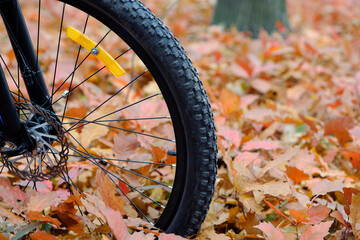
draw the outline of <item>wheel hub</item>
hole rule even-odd
[[[9,142],[5,142],[5,146],[1,147],[1,162],[13,173],[24,179],[32,181],[40,181],[53,178],[65,169],[68,157],[68,146],[65,131],[56,115],[49,111],[41,107],[27,103],[17,103],[16,106],[19,111],[21,116],[25,116],[26,119],[23,119],[25,130],[32,140],[33,146],[30,148],[21,149],[21,145],[17,146]]]

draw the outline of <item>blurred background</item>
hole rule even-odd
[[[359,69],[360,9],[358,0],[271,0],[183,0],[176,2],[176,6],[167,11],[164,20],[185,48],[199,72],[212,104],[218,134],[219,154],[219,170],[214,200],[199,239],[252,239],[256,238],[279,239],[359,239],[359,219],[354,216],[358,213],[360,156],[359,147],[359,112],[360,74]],[[148,1],[148,6],[160,15],[173,4],[168,1]]]

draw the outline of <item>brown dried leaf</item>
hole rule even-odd
[[[256,226],[255,227],[259,229],[265,233],[267,237],[265,238],[268,240],[283,240],[284,238],[284,236],[282,232],[278,229],[274,227],[271,223],[263,222]]]
[[[286,173],[289,178],[296,184],[304,180],[308,180],[309,179],[309,175],[306,174],[302,171],[296,168],[297,167],[286,166]]]
[[[59,201],[58,197],[57,192],[47,192],[49,193],[34,192],[36,193],[32,196],[30,198],[27,204],[27,207],[29,211],[41,211],[48,207],[53,205],[54,203]]]
[[[327,222],[323,222],[317,225],[312,226],[308,226],[308,227],[301,235],[300,240],[323,240],[326,235],[328,235],[328,231],[332,223],[333,222],[329,221]]]
[[[322,179],[324,180],[317,181],[315,185],[309,186],[309,187],[314,195],[316,194],[323,195],[329,192],[341,191],[344,187],[343,181],[342,179],[331,181],[330,181],[327,179]]]
[[[0,240],[10,240],[2,234],[0,232]]]
[[[106,220],[114,235],[117,240],[129,239],[130,235],[128,231],[127,227],[120,212],[110,208],[100,208],[101,213],[105,216]]]
[[[352,230],[355,236],[355,238],[359,238],[360,236],[360,194],[359,194],[352,196],[352,197],[350,209],[349,221],[352,227]]]
[[[131,134],[127,134],[124,132],[120,132],[114,136],[114,145],[112,149],[114,153],[117,158],[126,160],[127,159],[132,155],[133,155],[140,144],[135,135]]]
[[[33,240],[56,240],[57,238],[55,236],[51,235],[45,231],[39,231],[39,230],[35,232],[31,234],[30,233],[30,238]]]
[[[314,206],[310,207],[307,211],[307,213],[310,219],[311,224],[317,224],[324,220],[324,219],[328,217],[331,210],[326,206],[322,205],[317,205],[319,206]]]
[[[0,216],[7,218],[14,224],[19,224],[23,223],[23,219],[20,217],[9,211],[9,210],[4,208],[0,206]]]
[[[82,219],[79,217],[73,214],[66,212],[60,212],[56,213],[56,215],[67,228],[68,229],[78,234],[80,234],[84,233],[85,226],[82,222]]]
[[[125,213],[124,209],[123,211],[124,203],[122,198],[116,196],[115,184],[110,180],[108,175],[103,172],[103,171],[98,169],[96,179],[99,192],[100,190],[101,197],[106,206],[119,211],[123,214],[125,214]]]
[[[30,211],[28,215],[28,218],[31,220],[39,220],[45,222],[54,224],[56,227],[60,227],[61,224],[58,219],[53,218],[49,216],[44,216],[39,212]]]
[[[307,223],[311,221],[307,218],[310,216],[308,216],[306,211],[305,209],[299,210],[297,210],[289,209],[289,212],[291,216],[295,219],[296,223]]]
[[[332,119],[325,124],[324,131],[324,135],[326,136],[327,135],[334,134],[335,136],[338,140],[341,146],[344,146],[351,138],[350,133],[349,135],[348,130],[352,128],[354,125],[353,119],[349,117],[338,117]]]

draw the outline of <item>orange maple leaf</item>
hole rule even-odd
[[[302,223],[306,223],[311,221],[308,218],[307,213],[305,209],[300,210],[296,210],[290,209],[289,210],[290,215],[294,218],[297,224]]]
[[[305,174],[304,172],[300,170],[295,167],[290,166],[286,166],[286,173],[289,178],[296,184],[304,180],[308,180],[309,179],[309,175]]]

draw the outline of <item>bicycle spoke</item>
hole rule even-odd
[[[166,138],[153,135],[141,132],[140,132],[133,130],[123,128],[101,123],[96,121],[87,121],[87,123],[92,123],[98,125],[120,130],[132,133],[137,134],[144,136],[153,138],[170,142],[175,143],[176,143],[176,141],[171,139]],[[65,131],[68,133],[77,129],[79,127],[77,127],[73,129],[72,130],[71,127]],[[81,118],[80,120],[75,123],[77,124],[83,121]],[[84,124],[83,125],[79,126],[80,128],[81,127],[88,124]]]
[[[104,161],[104,160],[109,161],[129,162],[134,163],[138,163],[152,165],[168,166],[172,166],[172,167],[176,166],[175,164],[157,163],[153,162],[141,161],[127,160],[119,159],[107,158],[101,157],[97,157],[97,159]],[[81,155],[74,155],[70,154],[68,156],[78,157]],[[77,149],[77,151],[81,152],[83,154],[85,153]],[[80,156],[86,158],[87,158],[86,156],[82,155]]]
[[[1,168],[0,173],[1,175],[5,167],[5,165],[0,165]]]
[[[99,123],[95,123],[93,124],[104,126],[106,126],[113,129],[116,129],[132,133],[137,134],[144,136],[149,137],[156,139],[162,140],[174,143],[176,143],[176,141],[171,139],[161,137],[149,134],[127,129],[114,126],[113,126]],[[65,131],[68,132],[70,131]]]
[[[121,92],[130,85],[144,74],[148,71],[146,70],[138,76],[132,80],[119,90],[111,96],[108,98],[102,103],[94,109],[91,111],[84,117],[75,124],[69,129],[66,131],[71,131],[71,129],[83,120],[94,112],[102,106],[109,101],[115,96]]]
[[[157,93],[142,99],[134,103],[128,105],[122,108],[116,110],[103,116],[96,119],[94,121],[102,119],[119,112],[132,106],[133,106],[157,96],[161,95],[161,93]],[[88,123],[92,123],[92,121],[87,121],[89,122],[82,125],[78,126],[75,128],[71,127],[72,130],[74,130],[80,127],[87,125]],[[89,115],[93,112],[89,112],[91,113],[84,117],[84,119]],[[77,124],[79,123],[75,123],[75,125]],[[105,103],[107,100],[104,102]],[[97,109],[96,107],[95,110]]]
[[[90,123],[98,123],[111,122],[115,122],[132,121],[150,120],[158,120],[171,119],[171,117],[170,116],[167,116],[163,117],[158,117],[140,118],[132,118],[124,119],[106,120],[96,120],[90,121],[84,120],[81,122]],[[66,116],[63,118],[66,118],[74,120],[80,120],[79,118],[75,118]],[[74,124],[78,121],[74,122],[64,122],[61,124]]]
[[[69,90],[68,94],[69,94],[74,90],[91,78],[97,74],[98,73],[102,71],[107,66],[102,66],[101,68],[96,71],[92,74],[77,85],[71,89]],[[54,94],[57,93],[70,77],[73,74],[74,70],[60,85],[55,91]],[[115,60],[116,60],[125,54],[132,49],[130,48],[128,48],[128,49],[116,57]],[[63,98],[64,97],[61,97],[59,98],[51,104],[53,105],[57,103],[57,102]],[[75,71],[77,69],[76,67]]]
[[[120,169],[133,174],[140,177],[148,180],[163,186],[169,189],[172,189],[172,187],[170,186],[155,180],[140,174],[135,172],[119,166],[110,162],[106,162],[109,164]]]
[[[23,98],[24,96],[20,89],[19,83],[17,83],[11,72],[4,59],[3,58],[2,54],[0,54],[0,57],[11,78],[18,90],[19,93]]]
[[[162,19],[177,5],[179,1],[180,0],[175,0],[164,12],[159,18]]]
[[[113,173],[109,171],[103,167],[97,162],[95,160],[91,160],[95,158],[87,158],[87,159],[101,169],[105,172],[109,174],[117,179],[122,182],[133,190],[134,190],[143,196],[150,200],[154,203],[161,207],[161,208],[165,208],[165,206],[164,206],[146,195],[136,188],[135,188],[125,181]],[[166,188],[168,188],[170,187],[165,185]],[[119,187],[116,183],[114,184],[118,187]],[[159,185],[161,185],[160,183]],[[162,186],[164,186],[163,184]]]
[[[51,101],[54,95],[63,85],[74,73],[88,58],[91,54],[91,52],[89,52],[83,59],[75,68],[65,79],[62,83],[57,89],[58,90],[53,91],[51,95]],[[112,30],[108,30],[107,32],[95,46],[95,48],[102,42],[111,31]],[[59,99],[52,103],[53,106]],[[100,71],[104,68],[106,67],[104,66]],[[54,88],[54,84],[53,82],[53,86]],[[91,77],[87,78],[88,79]]]
[[[80,53],[82,48],[81,44],[78,49],[77,55],[74,66],[73,73],[71,77],[70,84],[68,90],[69,93],[71,88],[72,87],[73,81],[75,74],[77,63],[79,59]],[[62,117],[61,118],[62,123],[63,121],[66,110],[69,98],[69,94],[66,97],[65,105],[63,111]],[[84,26],[83,30],[83,34],[85,33],[86,29],[88,23],[89,15],[87,15]]]
[[[64,18],[66,4],[64,2],[63,5],[61,19],[60,28],[58,38],[57,49],[55,63],[53,79],[52,84],[50,100],[51,99],[50,103],[51,101],[52,103],[52,98],[53,98],[55,82],[57,69],[58,63],[58,61],[60,49],[61,40],[62,30]]]
[[[100,165],[99,163],[91,159],[94,159],[94,157],[90,158],[87,158],[88,160],[97,166],[104,171],[110,174],[130,187],[142,195],[146,197],[158,205],[163,208],[164,206],[161,204],[150,198],[135,188],[133,187],[123,180],[107,170]],[[142,215],[150,224],[152,222],[148,220],[148,219],[137,206],[124,192],[109,176],[108,176],[112,182],[113,181],[116,186],[122,193],[132,204]],[[72,136],[72,134],[69,134],[82,148],[86,150],[77,139]],[[90,156],[92,155],[87,152],[87,155]],[[73,148],[70,149],[72,149],[76,152]]]
[[[62,169],[60,174],[59,175],[62,180],[68,184],[69,188],[69,189],[72,193],[72,191],[70,187],[71,186],[73,186],[76,191],[80,194],[82,193],[74,182],[69,175],[68,172],[67,167],[66,169]]]
[[[135,172],[124,168],[107,161],[103,161],[111,165],[120,169],[128,172],[153,182],[168,188],[171,189],[172,189],[172,187],[165,184],[157,181],[153,179],[147,177],[143,175],[139,174]],[[93,159],[97,159],[101,161],[104,158],[101,158],[95,157],[88,153],[87,152],[86,156],[82,155],[80,156],[89,160]],[[71,148],[72,150],[77,152],[77,149],[72,147]]]
[[[71,188],[72,185],[76,191],[78,191],[79,194],[83,193],[80,191],[72,180],[67,173],[65,174],[66,171],[64,170],[63,169],[59,175],[68,185],[69,189],[71,195],[75,195],[74,194]],[[77,202],[76,200],[75,203],[82,217],[84,214]],[[101,224],[102,225],[103,225],[102,221],[98,218],[97,218]],[[88,226],[87,227],[87,228],[90,233],[92,232]],[[68,177],[69,181],[66,180],[66,176]]]

